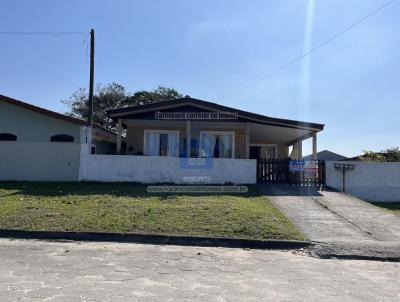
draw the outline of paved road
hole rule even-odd
[[[335,191],[319,191],[315,189],[304,187],[280,186],[269,186],[262,187],[267,195],[271,196],[272,202],[312,241],[318,242],[337,250],[336,253],[362,255],[374,257],[400,258],[400,217],[372,205],[359,199]]]
[[[212,248],[144,245],[137,244],[56,242],[11,240],[0,239],[0,301],[24,300],[29,301],[230,301],[361,301],[400,301],[400,263],[370,261],[326,260],[315,258],[292,252]]]

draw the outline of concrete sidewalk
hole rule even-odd
[[[311,240],[318,243],[314,251],[319,256],[355,257],[400,259],[400,218],[392,214],[359,199],[337,192],[328,190],[320,191],[315,188],[271,185],[264,185],[262,188],[265,194],[269,196],[274,204]]]

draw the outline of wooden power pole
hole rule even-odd
[[[93,99],[94,79],[94,46],[95,40],[94,33],[94,29],[91,29],[90,34],[90,74],[89,93],[89,126],[92,127],[93,121]]]

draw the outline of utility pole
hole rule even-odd
[[[90,34],[90,73],[89,94],[89,120],[88,120],[90,128],[92,128],[93,120],[93,99],[94,79],[94,46],[95,40],[94,33],[94,29],[91,29]]]

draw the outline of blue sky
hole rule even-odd
[[[2,0],[0,14],[0,31],[83,31],[96,30],[96,58],[95,81],[105,83],[114,81],[122,84],[130,91],[154,88],[161,85],[174,87],[181,92],[190,96],[270,116],[325,123],[327,128],[319,135],[319,150],[327,149],[346,155],[358,155],[364,150],[378,150],[400,145],[399,123],[400,71],[400,18],[400,0],[394,3],[300,62],[262,81],[256,82],[278,67],[294,59],[369,13],[386,2],[379,0],[301,0],[249,1],[219,0],[187,1],[183,0],[155,1],[34,1]],[[60,112],[66,111],[59,100],[68,98],[75,89],[88,86],[89,62],[85,36],[12,36],[0,35],[0,93]],[[305,153],[310,153],[310,141],[304,144]]]

